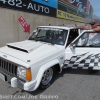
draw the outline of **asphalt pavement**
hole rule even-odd
[[[0,99],[3,100],[29,100],[27,99],[32,100],[100,100],[100,72],[96,73],[97,74],[90,75],[87,70],[78,70],[64,69],[62,73],[56,73],[52,85],[45,90],[41,90],[37,89],[36,91],[32,92],[27,92],[22,90],[18,88],[12,88],[9,83],[5,82],[4,81],[0,79]]]

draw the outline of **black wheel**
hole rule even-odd
[[[54,72],[53,68],[48,68],[50,69],[47,69],[44,73],[40,84],[39,89],[44,89],[48,88],[51,84],[53,80]]]
[[[99,72],[99,70],[88,70],[89,74],[94,74]]]

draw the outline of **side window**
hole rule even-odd
[[[71,29],[68,37],[67,45],[68,45],[79,35],[78,30],[79,29]]]
[[[68,32],[68,30],[63,30],[55,32],[53,38],[52,43],[60,45],[64,45],[65,43]]]
[[[79,46],[83,47],[81,46],[86,47],[100,47],[100,33],[92,32],[87,32],[86,34],[86,32],[75,42],[76,46],[81,47]]]

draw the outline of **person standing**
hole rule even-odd
[[[89,24],[91,25],[83,26],[76,26],[78,27],[74,26],[74,28],[78,28],[87,30],[100,31],[100,26],[98,25],[98,21],[94,19],[95,20],[92,20]]]

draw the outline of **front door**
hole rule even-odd
[[[65,51],[65,59],[64,66],[67,68],[71,68],[75,69],[79,68],[84,69],[100,69],[100,33],[93,32],[87,31],[89,32],[85,32],[76,39],[78,40],[76,40],[67,47]]]

